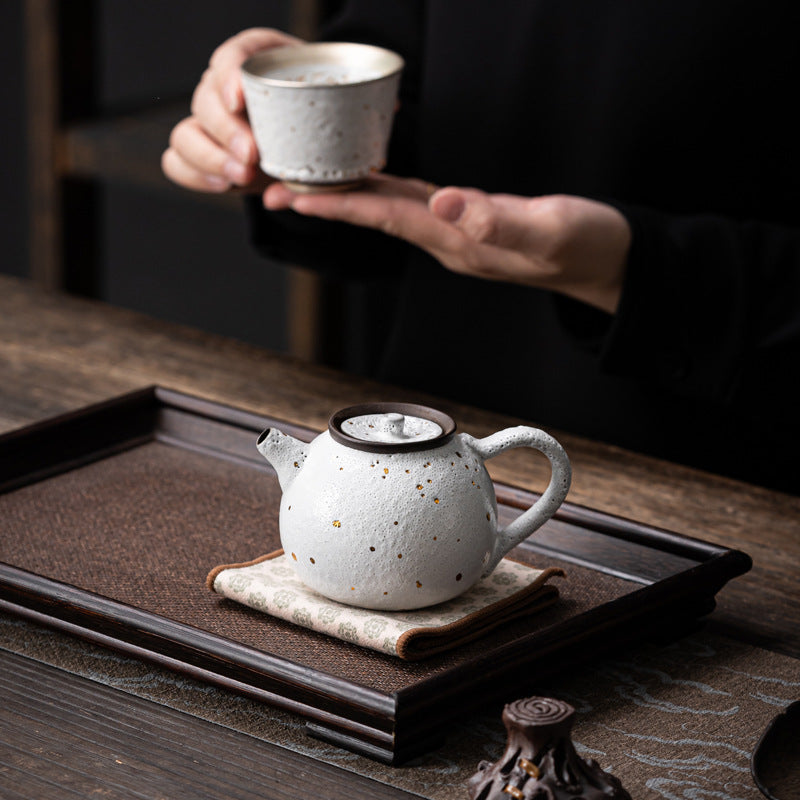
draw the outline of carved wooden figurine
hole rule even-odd
[[[518,700],[506,706],[502,716],[508,735],[505,752],[497,762],[481,762],[476,773],[469,781],[469,791],[471,800],[577,800],[631,800],[630,796],[615,777],[603,771],[595,761],[582,759],[577,753],[570,737],[575,709],[564,702],[550,698],[532,697]]]

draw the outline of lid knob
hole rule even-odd
[[[389,413],[385,415],[383,422],[382,429],[392,437],[402,437],[404,433],[405,417],[399,413]]]

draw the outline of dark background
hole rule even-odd
[[[2,181],[0,185],[0,270],[6,273],[21,276],[27,274],[27,237],[26,214],[27,195],[24,150],[25,146],[23,58],[23,17],[21,0],[0,3],[0,72],[3,76],[0,86],[0,105],[4,110],[3,121],[0,125],[0,146],[2,170]]]
[[[65,241],[82,254],[66,278],[67,290],[282,351],[290,348],[286,306],[291,267],[268,262],[254,254],[248,244],[241,204],[230,197],[226,203],[173,187],[159,175],[139,182],[136,174],[121,177],[112,173],[65,179]],[[134,4],[117,0],[52,0],[65,42],[59,42],[65,62],[55,80],[62,104],[61,125],[96,125],[124,116],[174,107],[188,114],[190,96],[214,48],[227,37],[251,25],[297,30],[298,16],[313,11],[313,5],[282,0],[236,0],[226,3],[199,0],[138,0]],[[0,271],[25,278],[36,274],[31,264],[28,146],[31,125],[26,98],[26,36],[30,36],[25,14],[48,7],[46,0],[2,0],[0,11],[3,122],[2,127],[3,179],[0,191]],[[167,147],[167,128],[158,149]],[[48,80],[47,76],[35,75],[33,81]],[[118,158],[128,157],[122,147]],[[159,151],[151,157],[157,165]]]

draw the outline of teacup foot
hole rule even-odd
[[[360,180],[337,183],[308,183],[284,180],[283,185],[292,192],[300,194],[328,193],[333,192],[343,192],[355,189],[363,185],[364,181]]]

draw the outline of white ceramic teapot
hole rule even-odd
[[[374,403],[348,407],[331,416],[328,430],[307,444],[270,427],[259,436],[256,448],[274,466],[283,492],[280,513],[280,539],[286,555],[304,584],[331,599],[359,607],[388,610],[415,609],[454,598],[491,572],[506,553],[548,520],[567,496],[572,473],[566,453],[555,439],[541,430],[521,426],[503,430],[482,439],[455,433],[455,422],[446,414],[424,406],[399,403]],[[495,492],[483,461],[520,445],[543,451],[551,463],[551,481],[542,496],[518,518],[498,531]]]

